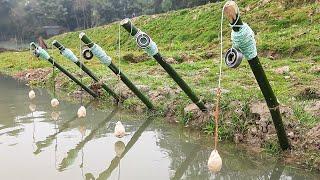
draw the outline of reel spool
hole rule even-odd
[[[136,42],[139,47],[143,49],[145,49],[150,45],[151,41],[151,39],[147,34],[140,31],[136,37]]]
[[[238,50],[234,48],[230,48],[227,52],[225,56],[225,62],[228,67],[233,68],[237,68],[241,63],[243,58],[243,54]]]
[[[87,47],[86,46],[82,52],[82,55],[84,59],[89,60],[91,60],[93,58],[93,54],[89,48]]]

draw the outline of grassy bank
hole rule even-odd
[[[261,61],[272,86],[282,106],[285,124],[296,153],[313,154],[318,151],[317,146],[320,140],[313,142],[306,142],[305,137],[315,126],[319,126],[319,110],[311,110],[320,99],[320,75],[319,71],[320,51],[320,24],[320,14],[319,4],[312,3],[304,4],[294,7],[288,7],[281,3],[273,1],[266,3],[256,0],[238,2],[242,12],[243,21],[248,22],[255,32]],[[139,17],[133,20],[134,24],[149,34],[158,45],[160,51],[172,64],[177,71],[199,96],[211,105],[215,102],[214,88],[217,88],[219,57],[219,45],[220,17],[222,4],[219,3],[157,15]],[[133,82],[142,86],[145,92],[153,101],[157,110],[170,121],[179,121],[184,124],[200,128],[208,133],[212,133],[214,128],[212,121],[199,114],[196,110],[184,110],[191,102],[173,81],[157,63],[137,48],[132,39],[125,30],[121,28],[121,61],[118,60],[117,51],[118,22],[111,24],[86,30],[85,31],[89,37],[104,48],[114,61]],[[271,119],[263,105],[264,100],[247,62],[244,61],[238,69],[229,69],[224,65],[222,84],[224,92],[222,99],[222,113],[220,131],[221,138],[232,139],[238,143],[244,143],[264,148],[272,152],[278,152],[278,147]],[[31,58],[30,53],[26,52],[8,52],[0,53],[0,72],[13,76],[23,72],[29,72],[41,68],[51,70],[49,63]],[[84,63],[108,84],[123,94],[128,94],[126,88],[121,88],[116,76],[108,69],[95,59]],[[71,32],[48,39],[48,45],[55,38],[67,47],[79,54],[79,32]],[[70,71],[79,74],[79,68],[61,57],[57,50],[48,50],[56,60]],[[123,103],[125,107],[134,111],[144,109],[143,104],[136,98],[129,94]],[[78,89],[76,85],[60,74],[57,78],[59,87],[63,91],[72,92]],[[31,84],[46,86],[51,84],[50,74],[45,73],[43,78],[37,78],[31,79]],[[224,27],[225,41],[225,52],[230,46],[230,29],[225,21]],[[313,165],[320,163],[320,156],[316,154],[309,162]],[[90,77],[85,77],[84,82],[91,84]],[[112,98],[105,96],[106,102]],[[308,148],[302,147],[303,143],[308,145]]]

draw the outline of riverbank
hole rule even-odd
[[[320,165],[320,113],[320,68],[319,63],[320,45],[317,39],[319,25],[314,23],[320,20],[319,9],[315,4],[305,4],[298,7],[288,8],[277,2],[262,3],[256,0],[249,3],[241,0],[240,5],[244,11],[243,19],[250,24],[256,33],[259,52],[263,66],[280,103],[286,129],[293,147],[291,153],[286,153],[287,159],[305,165],[309,168],[319,169]],[[134,24],[148,33],[158,45],[161,53],[200,97],[211,107],[215,102],[215,90],[217,86],[219,57],[219,24],[221,4],[210,4],[205,6],[157,15],[139,17],[133,20]],[[199,111],[160,66],[152,59],[139,50],[125,31],[121,30],[122,54],[120,62],[117,56],[117,40],[118,22],[106,26],[89,29],[85,31],[93,40],[102,46],[126,75],[149,97],[156,107],[156,111],[172,123],[180,123],[186,126],[199,129],[209,134],[213,133],[214,125],[210,114],[206,114]],[[280,153],[273,124],[261,93],[250,69],[248,63],[244,61],[238,69],[229,69],[224,66],[222,85],[223,89],[221,114],[221,121],[219,129],[221,140],[229,139],[236,143],[243,144],[257,151],[268,151],[272,153]],[[24,52],[6,52],[0,53],[0,72],[26,81],[31,85],[52,88],[52,68],[49,63],[32,58],[28,50]],[[111,87],[124,98],[124,107],[135,112],[145,112],[146,108],[117,78],[111,71],[95,59],[84,63],[89,67]],[[56,78],[56,88],[65,95],[59,98],[78,99],[80,89],[60,72]],[[48,40],[48,45],[54,39],[61,41],[65,46],[78,53],[79,40],[77,37],[80,32],[73,32],[58,36]],[[47,51],[61,64],[79,77],[79,68],[61,57],[58,51],[51,49]],[[107,105],[112,101],[97,84],[93,84],[89,77],[85,76],[83,80],[86,84],[91,85],[100,93],[104,93],[103,98]],[[229,39],[229,31],[226,24],[225,34],[227,34],[225,39]],[[230,42],[226,42],[225,48],[230,47]],[[270,17],[265,18],[266,11]]]

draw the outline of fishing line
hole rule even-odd
[[[80,39],[79,47],[80,57],[79,59],[80,63],[79,69],[80,81],[82,85],[83,83],[83,79],[82,66],[82,62],[83,64],[81,55],[82,49],[82,43]],[[80,104],[82,107],[83,103],[83,96],[82,98],[83,94],[83,89],[81,85],[80,92]]]

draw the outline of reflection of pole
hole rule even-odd
[[[156,44],[154,43],[148,35],[142,32],[137,28],[133,25],[129,19],[124,19],[121,23],[122,26],[129,32],[131,36],[136,37],[136,41],[139,47],[146,50],[148,54],[154,58],[164,69],[170,76],[179,86],[187,95],[199,108],[200,110],[204,111],[208,110],[207,109],[202,101],[196,95],[192,90],[187,84],[172,67],[171,65],[166,62],[158,51]]]
[[[189,166],[191,162],[195,159],[196,156],[198,151],[200,150],[200,146],[195,146],[197,147],[194,147],[191,153],[187,155],[186,159],[184,161],[179,167],[176,171],[174,177],[173,176],[172,180],[177,180],[181,179],[181,178]]]
[[[271,174],[270,179],[271,180],[279,180],[283,172],[285,167],[281,159],[278,159],[278,160]]]
[[[92,130],[88,136],[86,136],[84,140],[83,140],[79,143],[77,145],[74,149],[69,150],[67,154],[67,157],[64,158],[60,164],[59,171],[63,171],[69,166],[73,163],[77,156],[79,151],[84,147],[86,143],[90,141],[95,135],[98,131],[100,129],[109,121],[112,119],[117,112],[118,110],[118,108],[117,108],[113,110],[106,119],[99,123],[96,128]]]
[[[69,127],[69,123],[70,123],[75,120],[76,120],[78,116],[77,115],[71,118],[71,119],[67,121],[63,124],[62,125],[59,129],[58,132],[55,133],[47,137],[46,138],[46,139],[42,141],[36,142],[37,147],[38,147],[36,151],[35,150],[34,154],[39,154],[43,148],[45,148],[51,145],[53,140],[54,140],[56,136],[65,130]],[[94,101],[91,101],[84,106],[87,107]]]
[[[88,75],[96,82],[99,82],[99,80],[97,76],[80,61],[79,60],[72,52],[70,49],[66,49],[61,43],[55,40],[54,42],[53,40],[53,45],[59,49],[62,55],[63,55],[69,59],[69,60],[73,62],[79,67]],[[104,83],[103,84],[102,82],[101,87],[111,95],[118,101],[119,101],[119,96]]]
[[[57,168],[57,148],[58,142],[57,141],[57,137],[56,135],[55,142],[55,168]],[[55,121],[55,128],[57,134],[57,121]]]
[[[154,109],[154,107],[153,105],[147,97],[130,81],[123,72],[120,71],[112,62],[110,57],[106,55],[106,54],[102,49],[102,48],[93,42],[92,41],[88,36],[83,33],[81,33],[79,37],[91,50],[99,59],[102,63],[108,66],[116,75],[120,76],[120,78],[125,85],[143,102],[149,109]]]
[[[277,134],[280,146],[281,146],[282,150],[286,150],[290,148],[290,146],[282,120],[279,108],[279,104],[275,95],[269,82],[262,66],[257,55],[251,59],[248,59],[249,64],[254,75],[259,85],[261,91],[265,99],[270,111],[272,118]],[[241,35],[239,32],[244,25],[238,12],[238,8],[237,4],[233,1],[228,1],[225,7],[224,12],[228,18],[231,24],[236,26],[232,27],[234,33],[239,33],[237,36]],[[250,41],[250,38],[246,34],[246,41]]]
[[[119,158],[117,155],[111,162],[110,166],[104,171],[100,173],[97,179],[100,180],[104,180],[108,179],[111,174],[116,167],[117,167],[120,162],[120,161],[125,155],[133,146],[137,141],[141,135],[145,130],[151,123],[154,119],[154,117],[150,116],[152,117],[148,117],[148,118],[139,128],[134,134],[126,146],[124,151]],[[85,175],[87,176],[85,177],[93,177],[93,175],[89,173]]]

